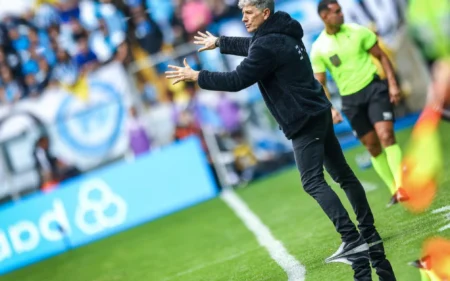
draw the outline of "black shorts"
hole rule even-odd
[[[358,92],[347,96],[342,96],[342,111],[349,121],[353,130],[353,133],[359,138],[365,135],[374,129],[374,124],[381,121],[390,121],[394,122],[395,119],[393,106],[390,101],[388,86],[386,81],[381,80],[376,76],[373,81],[367,86]]]

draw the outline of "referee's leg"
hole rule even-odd
[[[335,134],[332,122],[328,126],[327,135],[325,139],[325,159],[324,163],[326,169],[335,182],[339,183],[341,187],[345,192],[356,214],[359,223],[358,227],[363,237],[369,245],[369,254],[372,264],[375,269],[380,281],[392,281],[396,280],[391,264],[386,258],[382,240],[374,225],[374,218],[367,200],[366,194],[361,184],[349,166],[344,156],[340,145]]]
[[[401,149],[396,140],[394,130],[394,113],[393,106],[390,101],[387,83],[384,81],[375,80],[371,85],[372,92],[370,96],[368,107],[368,116],[375,129],[377,135],[384,149],[388,161],[388,165],[394,178],[396,192],[402,193],[400,189],[402,186],[401,171],[402,153]],[[397,195],[393,197],[397,199]]]

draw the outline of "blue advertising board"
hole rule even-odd
[[[46,194],[40,194],[0,208],[0,275],[41,260],[45,258],[102,238],[217,196],[217,190],[198,139],[191,138],[184,141],[137,158],[132,162],[121,161],[105,168],[86,174],[69,182],[63,183],[56,191]]]

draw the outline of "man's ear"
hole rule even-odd
[[[326,10],[322,11],[319,13],[320,18],[324,21],[326,20],[328,13],[328,11],[324,11]]]
[[[271,14],[271,13],[270,9],[267,8],[263,10],[264,21],[265,20],[267,20]]]

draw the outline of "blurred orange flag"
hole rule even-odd
[[[422,253],[422,258],[415,262],[410,264],[417,267],[421,270],[422,281],[450,281],[450,241],[442,238],[432,238],[425,243]]]
[[[436,194],[439,177],[443,166],[442,151],[438,127],[441,118],[441,114],[428,107],[426,107],[420,116],[412,131],[411,138],[402,162],[402,186],[409,198],[408,200],[402,203],[411,211],[417,213],[425,211],[431,205]]]

